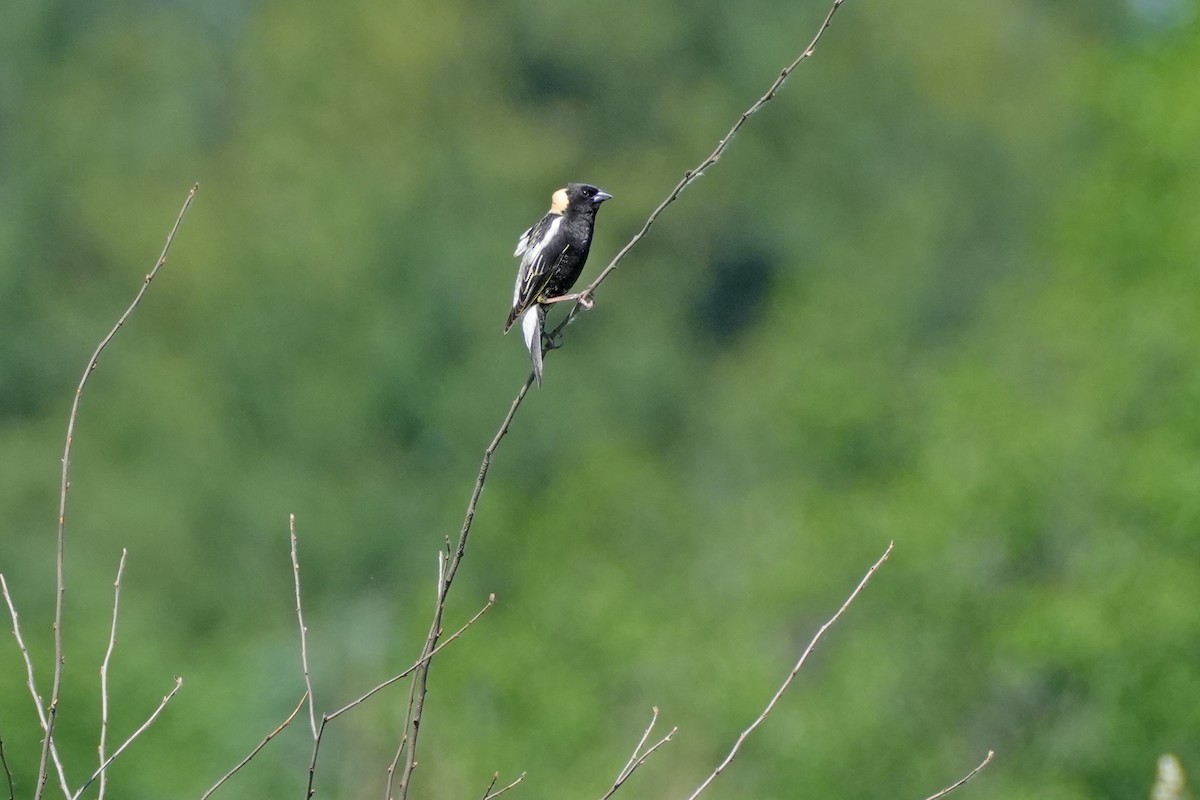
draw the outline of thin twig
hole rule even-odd
[[[314,785],[316,768],[320,745],[327,724],[343,714],[356,707],[381,690],[407,677],[457,639],[495,604],[494,592],[483,607],[453,634],[445,639],[438,647],[402,672],[377,685],[364,694],[330,714],[323,714],[318,730],[310,763],[308,784],[306,797],[311,798],[315,792]]]
[[[6,776],[8,789],[8,800],[15,800],[15,792],[12,772],[7,761],[4,751],[3,738],[0,736],[0,764],[2,764]]]
[[[200,800],[206,800],[222,785],[247,764],[277,735],[292,722],[306,702],[311,699],[306,691],[295,708],[282,723],[271,732],[240,762],[228,772],[201,796]]]
[[[416,748],[427,685],[428,670],[431,656],[436,652],[447,596],[465,553],[478,502],[486,481],[492,458],[500,443],[507,434],[511,423],[534,381],[532,372],[519,390],[494,437],[485,450],[476,481],[471,494],[456,546],[450,553],[439,581],[439,589],[432,622],[421,659],[422,666],[413,676],[412,699],[406,719],[405,734],[401,744],[407,753],[397,795],[402,800],[406,798],[411,775],[416,766]],[[386,795],[390,800],[394,771],[390,771],[388,779]]]
[[[136,309],[157,273],[165,263],[173,240],[198,189],[198,184],[194,184],[187,195],[155,265],[145,277],[133,300],[108,333],[99,343],[88,363],[77,386],[69,415],[61,467],[60,498],[57,522],[56,549],[56,591],[54,629],[54,668],[50,700],[46,711],[47,721],[36,786],[34,800],[42,800],[47,775],[49,753],[53,746],[53,732],[57,715],[64,659],[62,627],[65,586],[64,570],[65,528],[68,492],[70,486],[69,473],[75,429],[82,393],[103,352]]]
[[[635,762],[637,761],[642,748],[645,744],[657,721],[659,714],[659,710],[657,706],[652,706],[652,718],[636,746],[628,761],[619,773],[617,778],[613,785],[613,789],[627,777],[633,770]],[[611,795],[613,790],[611,790],[604,797],[605,799]]]
[[[19,617],[9,591],[4,575],[0,573],[0,589],[10,612],[13,632],[26,667],[27,675],[27,684],[34,702],[39,721],[45,735],[47,728],[47,718],[41,698],[36,689],[33,664],[29,653],[20,630]],[[56,745],[51,745],[50,754],[57,771],[64,796],[69,799],[71,795],[61,760],[58,753]]]
[[[844,0],[834,0],[820,27],[804,51],[782,70],[764,94],[742,113],[711,153],[693,169],[687,171],[666,198],[654,209],[641,228],[587,287],[579,293],[579,299],[574,303],[569,312],[548,337],[552,340],[583,311],[592,309],[595,291],[619,265],[631,249],[641,241],[662,212],[677,200],[684,191],[721,158],[733,139],[747,122],[774,98],[793,71],[804,61],[813,55],[818,44]]]
[[[169,702],[178,692],[181,688],[183,681],[182,677],[176,677],[174,687],[162,700],[156,709],[139,728],[134,731],[100,766],[92,775],[72,796],[72,800],[77,800],[82,794],[116,758],[122,754],[133,741],[137,738],[152,724],[165,708]]]
[[[688,800],[696,800],[733,760],[737,755],[743,743],[764,721],[795,678],[827,630],[834,625],[859,594],[882,564],[886,561],[893,549],[895,542],[890,542],[884,553],[870,568],[853,591],[833,616],[821,626],[801,655],[790,673],[760,714],[738,737],[733,747],[726,757],[693,793],[689,796]]]
[[[519,777],[509,784],[494,792],[490,791],[498,776],[494,777],[492,783],[489,787],[489,792],[484,795],[483,800],[494,800],[519,784],[525,779],[527,773],[523,772]]]
[[[974,777],[988,765],[994,756],[994,751],[989,751],[987,756],[978,766],[965,776],[956,782],[926,799],[927,800],[938,800],[964,785]]]
[[[311,733],[315,741],[317,734],[317,728],[315,716],[315,702],[313,694],[307,655],[306,628],[302,613],[300,579],[300,569],[297,548],[297,538],[295,530],[295,514],[289,514],[289,526],[296,606],[296,612],[299,625],[302,663],[308,706]]]
[[[602,796],[601,800],[608,800],[639,767],[660,747],[672,739],[678,728],[674,727],[667,735],[643,752],[642,750],[654,727],[659,715],[658,707],[652,707],[652,718],[635,748],[629,760],[618,775],[610,789]]]
[[[435,655],[458,638],[495,604],[495,594],[490,594],[486,604],[454,633],[439,644],[435,650],[420,661],[415,663],[402,672],[377,685],[361,696],[335,711],[325,716],[326,720],[331,721],[363,702],[379,691],[403,679],[411,674]]]
[[[424,675],[418,673],[411,682],[405,716],[405,728],[394,757],[387,768],[387,779],[385,787],[385,800],[390,800],[397,767],[402,757],[409,752],[408,745],[416,739],[415,732],[420,724],[427,683]],[[445,575],[450,554],[449,543],[447,539],[445,552],[438,551],[438,571],[436,587],[435,608],[444,608]],[[438,627],[430,630],[425,646],[427,650],[430,640],[435,642],[442,630]],[[410,772],[416,765],[414,753],[406,763],[406,771]],[[406,795],[407,788],[401,785],[401,797]],[[411,761],[411,768],[407,766]]]
[[[419,684],[415,678],[409,685],[408,701],[406,706],[405,727],[393,758],[386,769],[386,776],[384,800],[393,800],[393,787],[398,766],[406,751],[408,745],[411,726],[411,715],[416,699]]]
[[[126,562],[127,550],[123,547],[114,585],[114,598],[111,631],[106,652],[100,668],[101,692],[101,725],[98,748],[98,754],[100,765],[104,764],[106,758],[105,754],[108,724],[109,699],[108,694],[108,668],[115,645],[121,581]],[[98,800],[103,800],[107,786],[107,770],[101,769]]]

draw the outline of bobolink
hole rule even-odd
[[[520,236],[514,255],[521,258],[513,296],[513,303],[504,330],[506,334],[517,318],[523,315],[522,326],[525,342],[530,352],[535,378],[540,387],[542,381],[543,357],[542,335],[546,310],[551,303],[580,299],[578,295],[566,295],[581,275],[589,252],[597,210],[611,195],[589,184],[569,183],[566,187],[553,192],[551,208],[544,217]]]

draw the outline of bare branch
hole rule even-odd
[[[494,592],[483,607],[463,625],[430,653],[400,673],[377,685],[364,694],[330,714],[323,714],[315,742],[309,769],[308,789],[306,797],[311,798],[314,793],[314,780],[320,745],[327,724],[343,714],[356,707],[381,690],[409,676],[457,639],[495,604]]]
[[[99,761],[102,766],[100,774],[100,783],[98,795],[98,800],[103,800],[107,786],[107,771],[103,768],[106,758],[105,754],[108,723],[109,700],[108,695],[108,668],[115,645],[121,581],[126,562],[127,550],[123,547],[114,585],[114,598],[112,620],[110,635],[106,652],[100,668],[101,690],[101,725],[98,748]]]
[[[988,765],[994,756],[994,751],[989,751],[985,759],[973,770],[955,783],[925,799],[928,800],[938,800],[964,785],[974,777]]]
[[[494,800],[519,784],[527,777],[524,771],[519,777],[509,784],[494,792],[490,791],[498,778],[498,772],[493,778],[492,782],[488,788],[488,792],[484,795],[483,800]]]
[[[27,675],[27,684],[34,702],[36,710],[44,735],[48,727],[46,712],[36,688],[33,663],[20,630],[19,617],[9,591],[4,575],[0,573],[0,589],[10,612],[13,632],[26,667]],[[60,786],[65,796],[69,799],[71,795],[63,766],[58,753],[56,745],[52,744],[50,748],[50,754],[59,776]]]
[[[313,749],[308,772],[308,777],[305,798],[311,800],[315,792],[315,776],[320,747],[329,718],[323,714],[321,723],[318,729],[318,733],[313,745]]]
[[[629,760],[618,775],[610,789],[602,796],[601,800],[608,800],[639,767],[660,747],[670,740],[679,729],[675,726],[667,735],[643,752],[642,749],[645,745],[658,719],[659,711],[658,707],[652,707],[652,718],[635,748]]]
[[[680,195],[708,169],[719,161],[734,138],[746,123],[774,98],[793,71],[804,61],[813,55],[818,44],[844,0],[834,0],[820,27],[806,48],[791,63],[784,67],[765,93],[741,114],[712,152],[694,168],[688,170],[668,195],[645,221],[642,227],[588,286],[579,293],[579,298],[564,318],[548,337],[553,340],[582,311],[591,310],[595,291],[619,265],[632,248],[644,238],[661,213],[678,199]]]
[[[613,785],[613,789],[606,794],[602,800],[606,800],[612,794],[615,789],[633,770],[635,762],[637,761],[642,748],[645,744],[657,721],[659,714],[659,710],[657,706],[653,706],[651,720],[637,744],[630,758],[622,769]]]
[[[100,766],[84,784],[71,796],[71,800],[77,800],[82,794],[107,768],[113,761],[125,751],[132,742],[136,739],[152,724],[165,708],[169,702],[178,692],[181,688],[183,680],[181,677],[176,677],[174,687],[162,700],[156,709],[139,728],[134,731]]]
[[[325,720],[331,721],[363,702],[379,691],[405,678],[425,664],[435,655],[457,639],[495,604],[495,594],[491,594],[486,604],[454,633],[443,641],[429,654],[402,672],[379,684],[358,698],[335,711],[325,716]]]
[[[426,690],[426,678],[420,671],[411,683],[405,716],[405,729],[395,755],[387,770],[387,781],[385,787],[385,800],[392,798],[392,786],[401,757],[408,753],[404,774],[409,775],[416,766],[415,755],[411,747],[416,738],[416,732],[420,724]],[[438,571],[436,588],[435,609],[444,608],[446,570],[450,554],[449,540],[447,536],[445,552],[438,551]],[[431,628],[424,646],[426,651],[435,644],[441,633],[440,622],[435,621],[435,627]],[[401,797],[405,797],[407,792],[407,784],[401,783]]]
[[[310,702],[310,697],[306,691],[295,708],[282,723],[266,736],[248,755],[201,796],[200,800],[207,800],[214,792],[254,758],[270,741],[292,722],[306,702]]]
[[[414,676],[404,734],[398,754],[403,750],[407,752],[405,764],[401,776],[397,796],[402,799],[406,798],[411,775],[416,766],[416,748],[427,685],[427,679],[430,660],[437,650],[437,643],[440,637],[446,599],[460,564],[465,554],[479,499],[486,481],[492,458],[500,443],[507,434],[511,423],[534,381],[532,371],[518,392],[494,437],[485,450],[477,478],[472,491],[456,547],[449,553],[444,565],[439,567],[439,585],[433,618],[418,669]],[[389,769],[386,796],[392,798],[393,769]]]
[[[689,796],[688,800],[696,800],[734,759],[737,755],[744,741],[763,723],[797,675],[827,630],[834,625],[859,594],[877,570],[886,561],[893,549],[895,542],[890,542],[884,553],[870,568],[853,591],[833,616],[821,626],[801,655],[790,673],[759,715],[738,737],[733,747],[726,757],[693,793]]]
[[[53,732],[57,715],[64,657],[62,628],[65,587],[64,570],[65,529],[68,493],[70,487],[69,474],[76,422],[83,391],[103,352],[136,309],[157,273],[164,264],[175,236],[198,189],[195,183],[188,193],[156,263],[144,279],[133,300],[108,333],[99,343],[88,363],[77,386],[68,421],[65,444],[61,464],[60,499],[57,522],[56,567],[56,592],[54,630],[54,668],[50,700],[46,712],[45,738],[41,754],[34,800],[41,800],[47,776],[48,758],[53,746]]]
[[[0,765],[2,765],[7,779],[8,795],[8,800],[15,800],[15,794],[13,776],[4,752],[3,739],[4,738],[0,737]]]
[[[313,695],[307,654],[306,629],[303,618],[301,602],[300,571],[297,548],[297,538],[295,530],[295,514],[289,514],[289,527],[295,592],[296,610],[299,625],[302,663],[308,706],[311,733],[314,740],[317,736],[317,728],[315,716],[315,701]]]
[[[405,720],[405,727],[394,756],[386,770],[387,778],[385,785],[384,800],[393,800],[393,786],[397,769],[401,759],[404,755],[410,739],[410,732],[413,728],[411,719],[412,711],[415,706],[419,682],[415,679],[410,683]],[[439,565],[439,575],[441,572],[441,565]]]

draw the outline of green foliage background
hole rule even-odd
[[[649,797],[686,797],[770,695],[804,644],[892,538],[897,551],[709,797],[925,797],[996,749],[996,762],[963,796],[1055,800],[1145,796],[1160,752],[1200,770],[1200,103],[1200,19],[1191,0],[998,0],[988,3],[848,0],[819,51],[624,263],[548,365],[546,386],[526,403],[496,460],[448,618],[455,626],[495,591],[500,605],[435,664],[415,797],[477,797],[492,774],[530,773],[519,797],[600,796],[657,704],[679,734],[624,791]],[[284,717],[302,693],[287,547],[287,513],[298,516],[317,704],[330,710],[411,661],[429,623],[437,547],[458,528],[479,458],[528,367],[519,340],[499,335],[514,273],[511,246],[564,180],[589,180],[607,189],[590,276],[813,34],[826,2],[375,2],[8,2],[0,45],[0,558],[48,692],[58,460],[73,387],[90,351],[138,287],[193,180],[202,187],[159,282],[95,373],[80,414],[68,535],[67,676],[59,733],[75,784],[92,769],[112,581],[121,548],[130,549],[113,681],[113,738],[123,738],[182,674],[185,688],[158,723],[112,770],[113,797],[196,797]],[[377,798],[398,737],[405,690],[398,687],[331,728],[318,783],[319,797]],[[0,734],[23,796],[30,795],[40,738],[12,641],[0,648]],[[300,796],[310,745],[297,723],[222,793],[245,798]]]

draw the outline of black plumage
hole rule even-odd
[[[521,235],[514,254],[521,259],[514,290],[512,307],[504,328],[506,334],[517,319],[523,317],[522,326],[526,345],[529,349],[536,382],[541,385],[543,348],[542,337],[546,309],[550,304],[579,298],[567,294],[582,273],[590,248],[597,210],[602,202],[612,196],[589,184],[571,183],[553,193],[551,208],[545,216]]]

